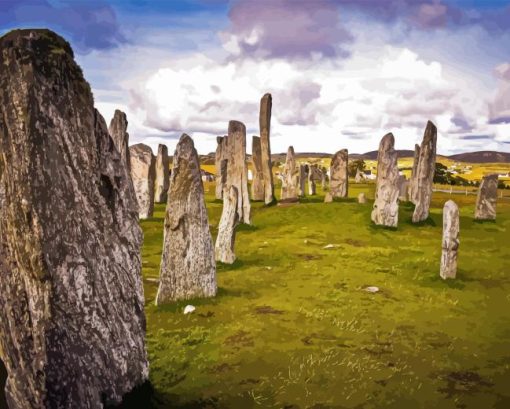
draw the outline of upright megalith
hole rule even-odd
[[[443,279],[454,278],[456,277],[457,265],[457,255],[460,242],[459,239],[459,211],[458,207],[454,201],[450,200],[445,203],[443,210],[443,227],[442,248],[442,252],[440,268],[440,275]]]
[[[475,220],[495,220],[496,218],[497,191],[498,183],[498,174],[491,174],[483,177],[478,190],[475,212]]]
[[[331,161],[330,170],[330,186],[329,195],[331,199],[336,198],[346,198],[348,195],[348,149],[342,149],[334,154]]]
[[[234,250],[235,240],[235,229],[239,221],[238,217],[237,208],[238,194],[237,189],[233,186],[231,186],[229,191],[225,193],[223,201],[223,208],[218,230],[218,234],[215,247],[216,260],[228,264],[232,264],[236,258]]]
[[[228,161],[227,156],[227,138],[225,135],[224,137],[218,136],[217,139],[217,147],[215,155],[215,196],[217,200],[221,200],[223,197],[223,191],[225,187],[227,175],[227,165]]]
[[[251,186],[252,196],[252,200],[257,201],[265,201],[264,175],[262,163],[261,144],[261,139],[257,136],[252,136],[252,156],[253,178]]]
[[[154,189],[155,193],[154,200],[157,203],[167,203],[167,196],[169,185],[169,181],[170,175],[168,150],[167,145],[159,144],[158,149],[158,153],[156,158],[155,167],[155,184]]]
[[[303,197],[305,196],[305,191],[307,175],[307,166],[304,164],[300,164],[299,167],[299,183],[298,196]]]
[[[273,203],[275,199],[274,194],[274,187],[271,156],[270,141],[270,130],[272,106],[272,98],[271,94],[267,93],[261,98],[260,105],[259,121],[260,133],[261,156],[263,179],[264,188],[265,204],[269,204]]]
[[[5,363],[8,373],[6,393],[10,409],[55,408],[101,408],[107,404],[119,404],[123,395],[148,378],[148,365],[145,344],[145,318],[140,253],[142,235],[138,222],[135,197],[126,167],[100,113],[94,109],[92,92],[73,56],[73,51],[66,41],[50,30],[14,30],[0,38],[0,192],[0,332],[0,359]]]
[[[123,162],[129,170],[130,168],[129,141],[129,135],[127,131],[128,123],[126,114],[120,110],[116,109],[110,123],[109,129],[109,133],[115,145],[119,152]]]
[[[424,137],[419,152],[419,160],[417,166],[412,189],[413,191],[415,208],[412,218],[413,223],[417,223],[426,220],[429,215],[429,209],[432,196],[433,186],[433,179],[435,171],[437,135],[437,127],[429,120],[425,130]]]
[[[216,279],[216,270],[214,250],[204,198],[204,192],[201,178],[199,158],[192,139],[184,133],[178,142],[173,159],[173,165],[165,217],[163,250],[160,271],[160,282],[156,298],[156,306],[174,301],[201,297],[211,297],[216,295],[217,288]]]
[[[404,202],[408,201],[409,179],[408,181],[405,175],[399,175],[398,181],[399,193],[399,201]]]
[[[156,165],[154,156],[150,147],[142,143],[133,145],[129,148],[130,152],[130,173],[136,196],[138,207],[139,218],[144,219],[152,217],[154,208],[154,191],[156,171]]]
[[[308,179],[308,188],[309,194],[310,196],[315,195],[316,195],[316,181],[317,177],[320,177],[318,168],[316,164],[309,166]]]
[[[399,208],[398,201],[399,192],[398,181],[399,175],[397,161],[397,153],[394,148],[394,137],[392,133],[389,133],[382,138],[379,147],[378,156],[375,200],[371,216],[372,221],[378,225],[393,227],[397,227],[398,223],[398,212]]]
[[[293,146],[290,146],[287,151],[286,160],[282,174],[281,201],[297,201],[299,192],[299,169],[296,162],[295,158],[295,154]]]
[[[250,224],[250,218],[251,208],[248,187],[248,171],[246,159],[246,129],[244,124],[238,121],[230,121],[229,124],[227,142],[227,174],[224,193],[229,191],[231,186],[236,187],[238,194],[238,201],[237,205],[239,220],[241,223]]]
[[[415,149],[414,154],[412,171],[410,180],[408,188],[408,195],[409,199],[412,203],[416,203],[415,194],[415,189],[417,173],[418,165],[420,157],[420,145],[416,144],[415,145]]]

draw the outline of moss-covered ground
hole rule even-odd
[[[260,203],[253,203],[253,226],[239,226],[236,243],[237,262],[230,266],[219,264],[217,274],[219,290],[217,298],[184,302],[162,307],[154,307],[162,245],[164,206],[158,205],[153,219],[141,222],[144,232],[143,261],[147,322],[147,341],[150,360],[150,382],[130,398],[131,407],[222,408],[509,408],[510,401],[510,200],[499,201],[497,222],[482,223],[472,220],[475,196],[434,194],[430,220],[419,226],[411,225],[412,205],[401,205],[399,227],[395,230],[377,228],[370,223],[371,201],[361,206],[354,199],[361,190],[373,199],[373,185],[350,185],[350,199],[329,204],[322,203],[323,195],[305,198],[298,205],[265,207]],[[445,282],[439,278],[442,225],[442,206],[451,196],[461,208],[461,239],[458,278]],[[213,198],[214,186],[206,185],[211,231],[215,237],[222,204]],[[193,314],[183,315],[183,309],[188,303],[198,307]],[[368,286],[379,286],[379,293],[368,293],[363,289]]]

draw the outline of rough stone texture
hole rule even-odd
[[[0,354],[10,374],[5,389],[10,409],[47,408],[102,408],[104,403],[119,403],[123,395],[148,378],[148,364],[144,341],[145,331],[144,299],[141,275],[140,247],[142,236],[138,223],[135,197],[126,167],[108,132],[105,121],[94,107],[92,94],[67,42],[49,30],[15,30],[0,38],[0,189],[3,193],[0,208]]]
[[[299,185],[298,194],[300,197],[304,197],[305,195],[306,181],[307,178],[306,165],[302,164],[299,167]]]
[[[109,129],[109,133],[112,138],[114,143],[118,150],[123,161],[128,170],[130,170],[130,164],[129,141],[129,135],[127,131],[128,123],[126,114],[120,110],[116,109],[113,117],[110,123]]]
[[[140,143],[130,147],[131,178],[135,191],[138,207],[139,218],[144,219],[152,217],[154,208],[154,195],[155,176],[156,172],[155,167],[155,159],[150,147],[144,144]]]
[[[442,252],[440,270],[440,275],[443,279],[454,278],[456,277],[457,265],[457,255],[460,242],[459,239],[459,209],[455,202],[450,200],[445,203],[443,210],[443,227]]]
[[[308,188],[309,194],[310,196],[315,195],[316,195],[316,180],[318,173],[318,169],[317,165],[310,165],[309,169],[308,178]]]
[[[348,196],[348,153],[347,149],[343,149],[337,152],[336,152],[331,161],[330,174],[330,188],[329,192],[333,198],[344,198]]]
[[[298,199],[299,189],[299,169],[295,160],[295,154],[294,149],[291,145],[287,150],[286,162],[282,174],[282,182],[281,199],[284,200],[288,199],[293,200]]]
[[[382,138],[379,147],[378,156],[376,188],[374,205],[371,217],[372,221],[376,224],[391,227],[397,227],[398,223],[398,198],[399,194],[398,181],[399,176],[397,162],[397,153],[394,148],[394,137],[390,132]]]
[[[437,135],[437,129],[433,123],[428,121],[419,153],[419,160],[417,166],[413,189],[415,207],[412,219],[413,223],[421,222],[427,219],[429,215],[429,209],[432,196],[433,186],[433,179],[435,171]]]
[[[366,202],[366,197],[365,192],[364,194],[363,192],[358,195],[358,203],[361,204],[365,204]]]
[[[272,99],[271,94],[267,93],[261,98],[260,104],[259,125],[260,129],[261,157],[263,178],[265,199],[265,204],[270,204],[275,201],[274,192],[274,184],[273,180],[271,156],[270,141],[270,127],[271,121]]]
[[[416,203],[415,192],[416,179],[418,166],[420,155],[420,145],[416,144],[415,145],[415,149],[413,161],[413,166],[410,181],[408,188],[408,196],[410,201],[415,204]]]
[[[227,138],[225,135],[224,137],[218,136],[217,139],[217,147],[215,157],[215,196],[217,200],[221,200],[223,197],[223,191],[225,187],[227,174]]]
[[[170,179],[169,170],[169,162],[168,149],[166,145],[159,144],[158,149],[158,153],[156,158],[155,169],[155,184],[154,188],[155,192],[154,201],[157,203],[167,203],[167,196],[169,185],[169,177]]]
[[[355,183],[361,183],[363,182],[365,178],[363,173],[361,172],[359,168],[356,171],[355,179]]]
[[[204,192],[200,172],[200,162],[193,141],[188,135],[183,134],[180,139],[173,158],[173,168],[171,174],[165,220],[163,250],[160,271],[160,282],[156,299],[156,306],[174,301],[201,297],[208,297],[215,296],[217,290],[215,256],[204,198]]]
[[[261,146],[261,139],[257,136],[252,136],[252,158],[253,174],[253,178],[251,186],[252,194],[252,200],[257,201],[264,201],[265,199],[264,178],[264,174],[262,165]]]
[[[408,181],[405,175],[399,175],[398,183],[399,191],[399,200],[402,202],[408,201],[409,179]]]
[[[480,220],[496,220],[497,191],[498,179],[498,174],[491,174],[483,177],[479,187],[475,210],[475,219]]]
[[[231,186],[229,192],[226,192],[223,200],[223,208],[218,230],[218,232],[215,249],[216,260],[228,264],[232,264],[236,258],[234,251],[235,239],[235,229],[238,223],[237,203],[238,199],[237,189],[233,186]]]
[[[229,191],[231,186],[236,187],[238,194],[238,210],[239,220],[241,223],[250,224],[250,218],[251,208],[248,187],[248,170],[246,160],[246,129],[243,123],[236,121],[229,121],[227,144],[227,174],[225,187],[225,191]]]

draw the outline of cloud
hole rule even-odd
[[[499,64],[495,69],[495,75],[499,80],[498,88],[495,97],[489,104],[489,111],[490,113],[489,124],[499,124],[510,123],[510,63]]]
[[[463,136],[460,136],[459,139],[466,140],[487,140],[494,139],[494,136],[492,135],[467,135]]]
[[[122,34],[113,8],[103,1],[85,1],[81,0],[65,1],[31,0],[1,0],[0,5],[0,27],[6,30],[22,26],[25,27],[30,26],[34,27],[41,26],[53,29],[70,40],[75,50],[81,53],[87,53],[94,49],[111,49],[127,41]]]

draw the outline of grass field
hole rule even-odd
[[[372,202],[360,206],[354,199],[361,190],[373,199],[373,185],[350,185],[350,199],[329,204],[322,203],[322,192],[291,207],[253,205],[253,226],[239,226],[236,244],[237,260],[233,266],[218,265],[218,295],[215,299],[193,300],[163,307],[154,307],[162,243],[164,206],[157,206],[154,218],[141,222],[145,235],[143,259],[151,385],[146,385],[130,397],[129,407],[222,408],[476,408],[510,408],[510,199],[499,202],[497,223],[480,223],[472,220],[474,196],[454,195],[461,210],[461,238],[458,279],[445,282],[439,278],[443,203],[451,197],[442,193],[434,195],[430,219],[418,227],[410,223],[412,206],[401,205],[399,229],[391,230],[374,227],[370,221]],[[207,184],[207,204],[212,232],[215,237],[222,204],[213,198],[214,184]],[[198,307],[192,315],[182,315],[186,303]],[[367,286],[378,286],[381,290],[373,295],[363,290]]]

